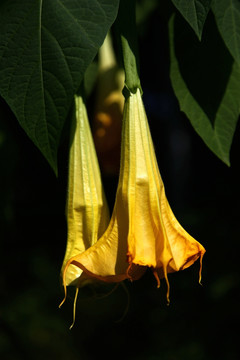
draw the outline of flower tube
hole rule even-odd
[[[87,113],[85,105],[81,96],[75,96],[75,116],[73,116],[73,122],[71,132],[69,163],[68,186],[67,202],[66,207],[68,232],[67,245],[61,271],[61,276],[63,276],[63,271],[68,260],[74,256],[81,253],[94,244],[107,228],[109,221],[109,214],[101,179],[100,171],[91,132],[89,125]],[[70,265],[64,275],[64,285],[74,285],[78,287],[83,284],[84,277],[81,268]]]

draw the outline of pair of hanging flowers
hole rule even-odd
[[[78,289],[87,282],[96,280],[104,282],[118,283],[126,279],[133,281],[141,278],[147,269],[151,269],[156,279],[157,286],[160,287],[160,279],[165,278],[167,285],[167,298],[169,302],[169,288],[168,273],[179,271],[187,268],[200,258],[199,282],[201,278],[202,259],[205,252],[204,247],[183,229],[175,217],[168,202],[158,165],[141,94],[140,82],[136,81],[136,86],[131,86],[134,57],[128,55],[124,57],[129,59],[130,69],[125,65],[125,97],[122,124],[120,167],[120,172],[114,207],[110,220],[104,192],[101,182],[101,177],[94,145],[88,121],[85,104],[81,96],[75,96],[75,113],[73,125],[69,159],[69,176],[67,206],[68,240],[65,256],[62,267],[61,274],[66,297],[67,286],[74,285],[78,294]],[[125,47],[129,50],[129,44],[125,42]]]
[[[110,221],[104,194],[101,184],[99,168],[88,124],[85,106],[81,98],[76,97],[77,113],[77,122],[83,122],[82,129],[77,126],[70,153],[70,162],[68,203],[67,207],[68,215],[68,244],[62,270],[63,282],[65,287],[72,284],[79,287],[84,280],[93,278],[106,282],[119,282],[126,279],[137,280],[143,275],[148,267],[152,270],[159,287],[161,278],[165,278],[168,284],[167,274],[187,268],[199,258],[201,262],[205,251],[202,245],[187,233],[176,219],[171,209],[165,194],[164,186],[159,171],[146,115],[140,91],[138,89],[135,94],[130,93],[125,102],[123,120],[121,159],[119,180],[114,208]],[[82,145],[82,152],[77,150]],[[83,137],[80,142],[80,132]],[[167,296],[169,298],[169,286]]]

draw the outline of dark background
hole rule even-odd
[[[84,359],[89,360],[98,358],[113,359],[188,360],[238,359],[239,299],[240,272],[239,267],[240,233],[239,224],[240,177],[239,173],[240,127],[236,131],[231,152],[231,167],[226,167],[203,143],[179,109],[168,79],[169,69],[167,30],[167,16],[163,16],[158,7],[140,27],[140,41],[141,77],[144,94],[144,99],[161,172],[170,204],[178,220],[190,234],[203,244],[207,251],[203,261],[202,286],[198,284],[198,262],[185,271],[169,275],[170,287],[170,306],[166,304],[166,286],[163,280],[158,290],[153,275],[148,271],[142,279],[134,283],[125,282],[125,287],[120,286],[109,296],[100,296],[112,289],[108,287],[96,290],[84,289],[79,295],[76,324],[70,332],[69,328],[72,320],[72,293],[59,311],[58,306],[63,296],[59,278],[66,242],[65,202],[67,173],[67,137],[62,139],[59,154],[59,178],[56,177],[40,153],[26,136],[6,104],[1,99],[0,110],[0,239],[1,243],[0,294],[0,359],[7,359]],[[117,181],[116,176],[102,175],[110,207],[113,203]]]

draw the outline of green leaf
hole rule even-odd
[[[73,100],[73,96],[79,87],[85,71],[95,56],[117,14],[119,0],[20,0],[0,0],[0,93],[14,113],[24,130],[44,155],[56,173],[57,171],[57,152],[61,131],[66,117]]]
[[[205,35],[200,44],[190,30],[180,18],[171,18],[169,26],[170,40],[170,57],[171,61],[170,70],[170,75],[173,88],[179,102],[181,110],[186,114],[195,130],[200,136],[208,147],[224,162],[230,166],[229,155],[230,149],[238,118],[240,111],[240,67],[233,60],[226,48],[218,32],[212,16],[208,22],[207,20]]]
[[[236,61],[240,64],[240,0],[214,0],[212,6],[218,28],[225,43],[230,52]]]
[[[209,11],[211,4],[211,0],[172,0],[173,3],[185,19],[193,29],[200,40],[201,40],[202,33],[205,21]]]

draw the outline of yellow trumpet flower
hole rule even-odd
[[[201,270],[202,258],[205,252],[205,248],[185,231],[176,219],[170,207],[166,197],[163,182],[159,172],[153,144],[144,107],[139,88],[135,93],[131,93],[125,102],[123,119],[122,140],[120,173],[114,209],[108,228],[95,245],[70,259],[66,264],[65,273],[72,264],[85,272],[88,276],[109,282],[118,282],[127,278],[135,280],[142,276],[146,268],[151,268],[157,280],[158,287],[160,284],[160,278],[165,278],[168,286],[167,298],[169,301],[169,286],[167,273],[181,270],[187,268],[200,257],[199,282],[201,278]]]
[[[75,116],[73,116],[73,122],[71,132],[71,138],[69,158],[68,190],[66,207],[68,232],[67,245],[61,271],[61,276],[63,276],[63,271],[69,259],[78,254],[83,252],[97,241],[105,231],[109,223],[109,214],[101,180],[100,171],[91,132],[89,125],[87,113],[85,105],[81,96],[75,96]],[[83,281],[84,277],[80,268],[72,265],[70,265],[64,275],[64,284],[68,286],[73,285],[79,287]]]

